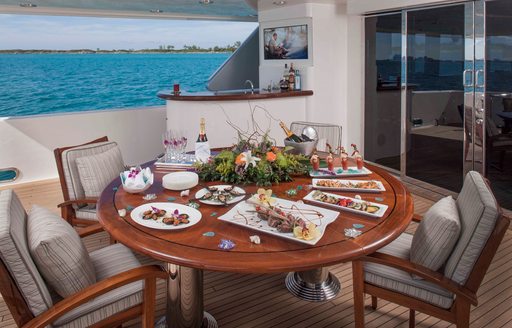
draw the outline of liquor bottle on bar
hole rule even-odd
[[[195,155],[197,160],[203,162],[207,162],[211,155],[210,145],[209,144],[205,129],[205,119],[201,117],[200,122],[200,129],[198,137],[195,144]]]
[[[283,130],[287,136],[286,139],[287,140],[299,143],[304,141],[302,139],[302,138],[293,133],[284,123],[285,122],[280,121],[279,125]]]
[[[293,67],[293,63],[291,63],[288,75],[288,82],[289,90],[292,91],[295,89],[295,71]]]
[[[206,119],[202,118],[200,120],[200,131],[196,142],[206,142],[208,141],[205,130],[205,120]]]
[[[298,69],[295,72],[295,90],[296,90],[300,91],[302,88],[302,78]]]

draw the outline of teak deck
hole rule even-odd
[[[319,327],[353,327],[352,275],[350,262],[330,267],[331,271],[342,281],[342,291],[334,300],[322,303],[311,303],[300,300],[289,294],[284,285],[285,274],[259,275],[237,274],[205,271],[205,307],[217,320],[220,327],[232,328],[251,327]],[[508,230],[478,293],[479,306],[471,308],[471,327],[512,327],[512,231]],[[33,203],[48,207],[58,213],[56,206],[62,199],[60,188],[57,180],[21,185],[15,189],[27,210]],[[367,309],[365,319],[367,327],[408,327],[408,309],[379,299],[379,308],[375,311]],[[419,313],[416,316],[417,327],[443,327],[454,326],[444,321]],[[109,238],[105,232],[83,239],[89,251],[109,245]],[[0,328],[12,328],[16,326],[4,302],[0,296]],[[416,213],[423,214],[431,205],[432,201],[414,194]],[[163,315],[165,308],[165,288],[158,288],[156,312],[158,316]],[[407,231],[413,232],[418,224],[412,223]],[[141,262],[148,263],[153,260],[139,256]],[[136,321],[124,326],[131,327],[139,327]],[[368,296],[366,304],[370,303]]]

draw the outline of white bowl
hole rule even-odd
[[[129,186],[125,185],[126,180],[126,176],[125,173],[130,171],[127,171],[120,174],[122,185],[124,190],[129,193],[140,193],[146,190],[152,185],[154,180],[154,176],[152,172],[148,169],[144,169],[140,174],[143,174],[143,180],[145,181],[145,185],[143,187],[137,188],[134,186]]]
[[[293,149],[289,151],[294,154],[302,154],[308,156],[313,152],[317,144],[318,140],[308,141],[303,142],[299,143],[287,140],[284,140],[284,142],[285,146],[289,146],[294,148]]]
[[[193,172],[188,172],[175,172],[167,174],[162,178],[162,186],[166,189],[177,191],[190,189],[194,187],[198,184],[199,178],[197,174]]]

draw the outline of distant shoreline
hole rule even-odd
[[[202,50],[198,51],[184,50],[160,51],[162,50],[101,50],[97,51],[91,50],[23,50],[14,49],[10,50],[0,50],[0,54],[213,54],[232,53],[233,51],[228,50],[222,51],[218,51]]]

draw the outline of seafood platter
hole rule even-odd
[[[245,191],[242,188],[230,185],[217,185],[206,187],[198,191],[195,195],[195,199],[205,204],[212,205],[230,205],[242,200],[246,195]]]
[[[370,202],[359,199],[328,193],[318,190],[316,190],[309,193],[304,199],[310,202],[329,206],[336,209],[373,217],[382,217],[388,208],[388,205]]]
[[[384,186],[381,181],[375,180],[354,180],[332,179],[312,179],[312,186],[317,189],[326,190],[336,191],[359,192],[382,192],[386,190]]]
[[[296,202],[278,198],[270,197],[262,200],[258,195],[254,195],[249,199],[238,204],[225,214],[219,217],[220,220],[283,238],[311,245],[315,245],[322,237],[327,226],[336,220],[339,214],[338,212],[306,204],[300,201]]]
[[[333,178],[346,177],[367,176],[373,173],[365,167],[359,169],[355,166],[351,166],[353,167],[349,167],[345,170],[341,167],[335,167],[331,170],[325,168],[321,168],[317,170],[310,170],[309,173],[312,178]]]
[[[197,210],[188,206],[172,203],[147,203],[133,209],[130,214],[133,221],[140,225],[151,228],[165,230],[176,230],[186,228],[195,225],[200,221],[202,216],[200,212]]]

